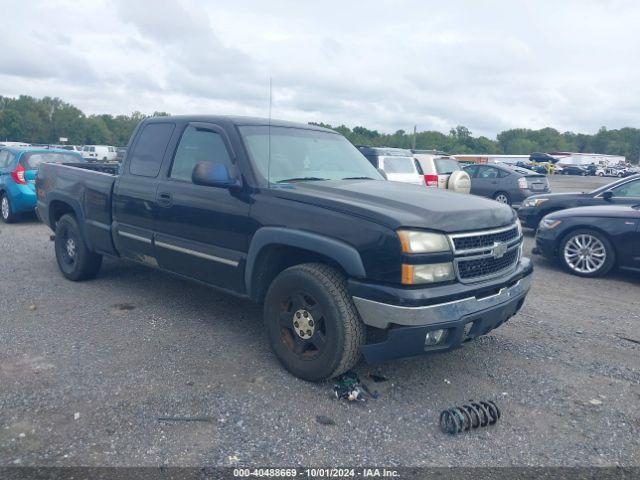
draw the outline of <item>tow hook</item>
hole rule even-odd
[[[49,240],[53,242],[54,240],[55,242],[55,235],[50,235],[49,238]]]

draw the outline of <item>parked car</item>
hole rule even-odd
[[[640,174],[608,184],[590,192],[579,192],[548,194],[531,196],[523,202],[522,206],[517,212],[523,226],[536,229],[544,216],[552,212],[569,208],[584,206],[619,204],[631,204],[640,203]]]
[[[469,176],[462,168],[460,164],[455,158],[439,153],[423,153],[426,151],[412,150],[417,168],[424,176],[424,182],[427,187],[432,187],[451,190],[459,193],[470,194],[470,180]]]
[[[84,145],[82,152],[82,156],[86,159],[90,161],[99,161],[106,162],[115,161],[117,154],[115,146],[97,145]]]
[[[465,167],[464,169],[469,175],[471,179],[471,194],[487,197],[508,205],[517,206],[526,198],[536,193],[549,192],[549,184],[546,176],[515,166],[505,166],[493,164],[478,164]]]
[[[84,162],[79,154],[63,150],[45,149],[34,147],[0,147],[0,217],[4,223],[12,223],[18,220],[23,213],[29,212],[33,213],[36,205],[35,182],[36,171],[42,162]]]
[[[577,165],[562,165],[556,164],[556,168],[561,166],[561,170],[554,173],[559,173],[565,175],[571,175],[588,176],[591,174],[590,169],[585,166]]]
[[[513,209],[495,202],[418,186],[388,181],[341,135],[321,127],[262,119],[212,116],[148,117],[135,130],[123,165],[91,164],[80,166],[42,164],[37,177],[38,215],[55,233],[55,255],[62,274],[71,281],[84,280],[98,275],[103,255],[131,259],[191,278],[263,304],[266,333],[273,350],[286,369],[302,379],[313,381],[332,377],[350,369],[362,355],[370,362],[450,350],[501,325],[519,310],[531,285],[532,262],[521,256],[522,234]]]
[[[634,174],[625,167],[602,167],[597,170],[596,174],[599,176],[609,176],[622,178]]]
[[[358,146],[359,150],[369,161],[376,168],[384,172],[388,180],[419,185],[424,185],[424,180],[423,173],[419,170],[414,161],[413,156],[410,150],[394,148]]]
[[[56,148],[78,152],[80,154],[82,154],[83,148],[82,146],[76,145],[62,145]]]
[[[566,270],[578,276],[593,277],[605,275],[615,267],[640,271],[640,204],[580,207],[567,209],[549,214],[542,219],[536,235],[536,248],[534,252],[559,261]]]

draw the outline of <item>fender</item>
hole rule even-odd
[[[366,278],[366,273],[359,252],[352,246],[344,242],[325,236],[307,231],[290,229],[281,227],[263,227],[256,231],[250,243],[245,266],[245,282],[248,294],[252,295],[251,286],[255,263],[261,251],[268,245],[282,245],[300,248],[321,254],[334,260],[342,267],[349,276],[359,278]]]
[[[70,196],[56,192],[47,193],[46,200],[46,205],[47,209],[46,216],[46,222],[53,231],[54,227],[51,217],[51,210],[50,206],[52,202],[57,201],[65,203],[71,207],[75,215],[87,245],[90,249],[92,248],[91,241],[86,231],[86,225],[84,216],[80,201]]]

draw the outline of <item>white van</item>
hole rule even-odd
[[[397,148],[357,146],[361,153],[371,162],[373,166],[384,172],[388,180],[393,181],[415,184],[425,186],[423,176],[416,165],[411,151]]]
[[[112,146],[100,145],[85,145],[82,150],[82,157],[88,160],[109,162],[116,161],[116,156],[117,154],[116,147]]]

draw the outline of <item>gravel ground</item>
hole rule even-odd
[[[296,465],[477,466],[640,465],[640,346],[621,337],[640,340],[640,275],[618,272],[604,279],[581,279],[562,272],[559,267],[537,256],[534,286],[522,311],[501,328],[461,349],[442,355],[401,360],[374,368],[361,363],[356,370],[362,377],[374,371],[387,377],[389,381],[369,385],[380,392],[380,397],[365,404],[347,404],[333,399],[330,383],[308,384],[285,373],[269,350],[261,326],[260,307],[138,265],[107,260],[96,281],[69,283],[58,272],[47,228],[33,220],[0,228],[3,251],[0,280],[0,465],[88,466],[222,465]],[[440,410],[473,399],[494,399],[504,413],[496,426],[453,437],[440,433],[437,423]],[[589,189],[612,179],[553,178],[555,191]],[[158,421],[166,417],[200,417],[199,421]],[[330,418],[335,425],[322,425],[315,419],[319,414]],[[526,240],[526,252],[533,246],[530,232]]]

